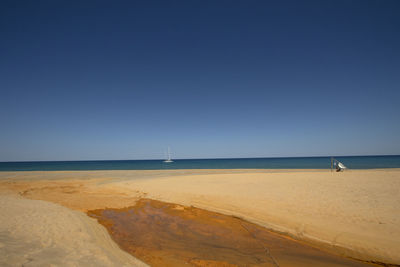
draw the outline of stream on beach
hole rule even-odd
[[[108,231],[117,244],[124,250],[143,261],[153,266],[294,266],[372,266],[368,264],[328,253],[282,235],[270,231],[262,227],[233,216],[229,216],[193,207],[189,207],[147,199],[140,199],[135,206],[121,209],[101,209],[89,211],[88,215],[97,219]]]

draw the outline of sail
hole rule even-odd
[[[163,162],[168,163],[174,162],[171,160],[171,158],[170,147],[168,147],[167,159]]]

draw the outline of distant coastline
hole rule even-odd
[[[205,159],[174,159],[174,162],[170,164],[165,164],[162,159],[156,160],[98,160],[76,161],[35,161],[13,162],[0,162],[0,171],[49,171],[110,170],[153,170],[176,169],[330,169],[330,157],[277,157],[275,158],[227,158]],[[389,168],[400,168],[400,155],[380,155],[378,156],[335,156],[335,158],[343,162],[350,169],[366,169]]]

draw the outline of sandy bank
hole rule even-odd
[[[0,266],[147,266],[119,248],[111,239],[105,229],[95,221],[81,212],[71,210],[56,204],[38,200],[30,200],[8,195],[0,195]]]
[[[27,198],[49,200],[71,208],[83,211],[100,208],[116,208],[130,206],[141,196],[186,205],[190,205],[227,214],[235,215],[277,231],[286,232],[300,239],[326,244],[324,248],[352,257],[372,261],[400,264],[400,169],[387,169],[385,170],[352,170],[342,173],[334,173],[324,170],[220,170],[136,171],[56,172],[47,172],[43,174],[37,172],[9,173],[0,173],[0,190],[19,193]]]

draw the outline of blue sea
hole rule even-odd
[[[171,163],[165,163],[161,160],[108,160],[86,161],[46,161],[24,162],[0,162],[0,171],[57,171],[80,170],[152,170],[175,169],[330,169],[331,165],[330,157],[293,157],[281,158],[241,158],[219,159],[176,159]],[[400,168],[400,154],[393,156],[342,156],[334,158],[345,164],[350,169],[398,168]]]

